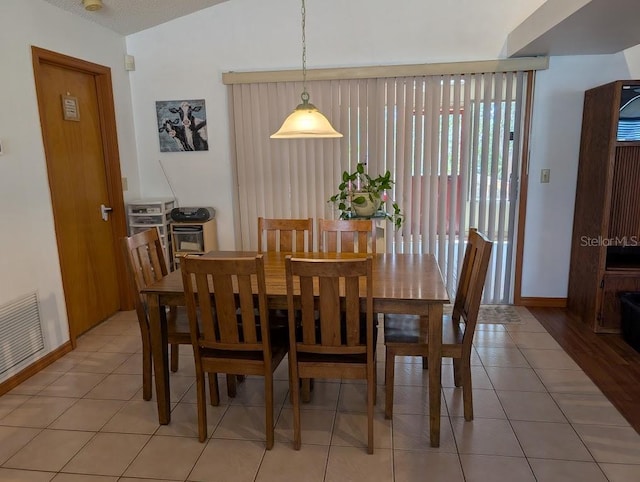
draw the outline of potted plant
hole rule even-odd
[[[389,201],[387,190],[391,190],[394,182],[391,178],[391,173],[387,170],[386,174],[372,177],[365,171],[365,163],[358,163],[354,172],[343,171],[342,180],[338,187],[339,192],[330,197],[329,202],[334,204],[340,213],[340,219],[348,219],[360,217],[375,217],[387,219],[393,223],[395,229],[400,228],[403,222],[403,215],[397,203],[392,201],[390,211],[386,205]]]

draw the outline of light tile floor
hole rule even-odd
[[[0,480],[23,481],[234,481],[398,481],[536,481],[623,482],[640,481],[640,437],[531,314],[521,324],[479,325],[472,362],[473,366],[475,420],[467,423],[462,416],[461,390],[454,388],[451,363],[445,360],[443,371],[441,447],[432,449],[428,444],[427,377],[419,359],[404,358],[396,365],[394,421],[384,420],[383,345],[378,346],[378,378],[380,382],[375,423],[375,453],[369,456],[365,451],[366,424],[364,384],[357,382],[316,382],[312,400],[302,411],[302,450],[292,450],[292,411],[288,399],[286,362],[276,371],[276,442],[272,451],[264,450],[263,380],[251,377],[239,386],[237,398],[230,400],[223,394],[220,407],[208,407],[209,441],[198,443],[193,361],[189,347],[181,347],[180,370],[171,376],[172,424],[158,426],[155,403],[141,400],[140,339],[134,311],[118,314],[78,340],[78,348],[0,398]]]

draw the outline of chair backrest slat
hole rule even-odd
[[[319,250],[323,252],[329,252],[376,253],[375,225],[372,219],[335,220],[318,219]]]
[[[240,338],[237,320],[237,308],[233,286],[233,281],[231,275],[224,273],[212,275],[213,282],[215,305],[215,312],[217,316],[217,327],[219,331],[219,337],[215,341],[222,343],[239,343]],[[204,292],[199,288],[199,293]]]
[[[199,303],[201,322],[200,326],[202,330],[205,339],[214,339],[217,331],[216,327],[217,321],[214,315],[213,304],[211,298],[207,296],[203,296]],[[195,281],[196,293],[204,293],[208,291],[209,283],[209,276],[205,273],[198,273],[194,275]]]
[[[341,308],[339,286],[339,278],[333,277],[319,277],[319,294],[320,298],[319,307],[321,338],[323,344],[330,346],[341,346],[342,342],[340,330],[340,322],[336,323],[335,320],[340,320],[341,312]]]
[[[315,321],[316,305],[314,296],[313,279],[310,277],[300,278],[301,317],[302,329],[302,339],[303,343],[311,345],[316,343],[316,332]]]
[[[360,317],[360,304],[347,302],[345,306],[346,324],[346,344],[349,346],[355,346],[360,343],[361,336]],[[358,278],[347,278],[345,281],[345,288],[346,300],[354,300],[359,298],[359,282]]]
[[[270,251],[293,252],[309,252],[313,251],[313,218],[301,219],[286,219],[268,218],[258,217],[258,252]],[[262,242],[266,240],[266,245]]]
[[[252,293],[251,278],[249,275],[238,276],[240,315],[243,335],[245,343],[258,343],[258,334],[255,321],[255,311],[254,298]]]

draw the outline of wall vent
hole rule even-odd
[[[0,307],[0,375],[45,348],[44,344],[37,296],[34,292]]]

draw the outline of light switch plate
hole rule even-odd
[[[541,170],[540,181],[542,183],[549,183],[550,181],[550,169],[543,169]]]
[[[135,71],[135,59],[133,55],[125,55],[125,70],[128,71]]]
[[[3,155],[4,153],[3,144],[1,138],[0,140],[0,155]]]

